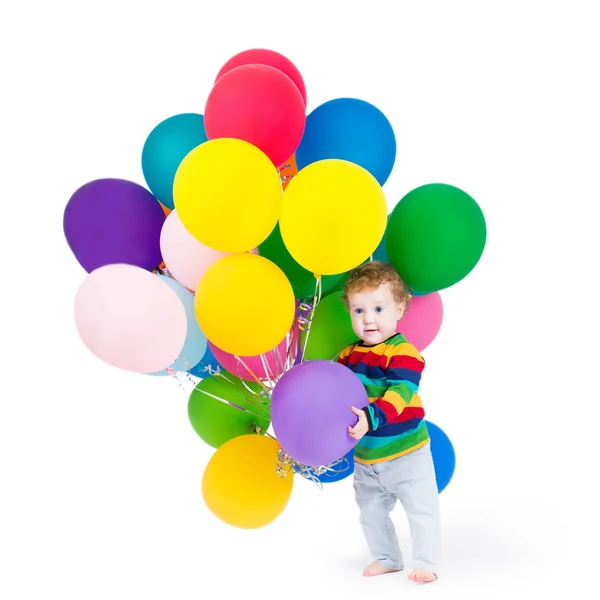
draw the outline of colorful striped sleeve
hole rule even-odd
[[[383,395],[370,403],[365,409],[370,430],[374,431],[384,427],[399,416],[412,401],[413,395],[417,394],[425,362],[413,344],[403,343],[394,347],[389,357],[385,375],[387,390]]]
[[[348,366],[348,362],[353,349],[355,345],[353,344],[352,344],[347,346],[342,350],[338,356],[337,361],[339,363],[345,365],[343,366]]]

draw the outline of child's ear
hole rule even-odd
[[[399,303],[398,306],[397,320],[399,321],[403,316],[405,311],[405,304],[403,303]]]

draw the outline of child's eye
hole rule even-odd
[[[355,310],[355,314],[359,315],[363,313],[362,309],[358,308],[356,309]]]
[[[378,313],[380,313],[384,311],[383,307],[376,307],[375,311]]]

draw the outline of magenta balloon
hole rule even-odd
[[[413,344],[420,353],[431,344],[441,329],[443,318],[443,304],[439,292],[434,292],[426,295],[413,297],[409,309],[398,323],[396,331],[403,334],[409,342]]]
[[[358,377],[346,367],[338,363],[325,360],[315,360],[298,364],[284,374],[274,387],[271,402],[271,416],[274,433],[285,452],[298,462],[310,466],[317,466],[329,464],[345,456],[357,443],[349,434],[347,428],[356,424],[358,418],[351,410],[351,405],[361,409],[368,404],[368,397],[365,389]]]

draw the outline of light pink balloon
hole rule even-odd
[[[402,333],[407,339],[411,343],[416,347],[419,352],[425,349],[436,337],[441,327],[443,318],[443,309],[442,300],[439,292],[435,292],[426,295],[413,297],[409,309],[403,317],[398,323],[397,332]]]
[[[160,243],[161,253],[166,266],[173,278],[189,289],[195,291],[206,270],[215,262],[230,253],[221,252],[204,245],[190,234],[181,221],[175,208],[167,217],[161,230]]]
[[[97,269],[88,274],[76,292],[74,309],[76,326],[83,342],[93,354],[108,364],[125,370],[143,373],[152,373],[168,367],[178,358],[186,340],[187,326],[186,311],[176,292],[158,276],[138,267],[124,264],[112,264]]]
[[[273,375],[279,375],[283,374],[282,361],[285,366],[287,345],[286,338],[277,346],[278,353],[272,350],[264,354],[270,372],[266,374],[260,355],[256,356],[240,356],[240,358],[249,369],[260,379],[265,379]],[[215,358],[221,365],[226,370],[236,376],[248,381],[257,381],[246,367],[231,354],[222,350],[216,346],[209,340],[208,344]],[[297,353],[298,333],[295,329],[291,341],[291,355],[294,359]]]

